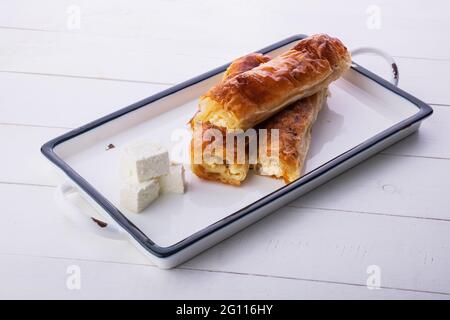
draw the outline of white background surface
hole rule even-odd
[[[42,1],[4,0],[0,3],[0,197],[2,216],[0,239],[0,298],[383,298],[422,298],[447,299],[450,294],[450,123],[450,55],[448,5],[446,1],[179,1]],[[349,47],[375,46],[391,53],[399,61],[400,87],[434,106],[435,114],[425,121],[419,132],[294,202],[265,219],[174,270],[166,271],[155,268],[129,244],[103,239],[78,230],[63,218],[52,198],[56,181],[49,166],[38,151],[42,143],[64,132],[242,55],[297,33],[325,32],[341,38]],[[378,265],[381,271],[381,289],[371,291],[366,287],[367,267]],[[79,266],[81,273],[81,290],[69,290],[66,284],[68,266]],[[374,57],[355,59],[381,75],[387,75],[384,64]],[[71,4],[80,9],[80,28],[73,24]],[[381,20],[376,23],[377,9]]]

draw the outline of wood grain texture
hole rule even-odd
[[[449,270],[450,222],[448,192],[450,188],[450,146],[447,142],[450,128],[450,99],[447,76],[450,71],[450,43],[445,41],[450,25],[447,2],[348,0],[344,6],[336,1],[285,1],[282,6],[268,1],[135,1],[132,6],[122,0],[52,1],[5,0],[0,2],[0,83],[2,87],[0,98],[0,199],[4,216],[0,244],[0,298],[359,298],[380,299],[411,298],[448,299],[450,293]],[[342,39],[351,49],[360,46],[378,47],[394,55],[400,68],[400,87],[427,102],[437,104],[434,115],[425,121],[420,131],[240,233],[175,270],[162,271],[153,266],[128,243],[106,240],[78,230],[62,217],[53,200],[54,185],[58,182],[39,152],[40,145],[50,138],[229,61],[242,55],[297,33],[310,33],[327,32]],[[68,291],[66,267],[73,264],[80,265],[82,272],[82,291]],[[382,290],[369,290],[365,287],[368,265],[380,265]],[[356,58],[358,62],[386,78],[390,75],[383,61],[369,56]],[[68,7],[78,5],[81,11],[80,29],[67,29]],[[368,28],[377,10],[380,15],[380,28]],[[234,22],[228,25],[220,22],[226,19]]]
[[[0,281],[4,284],[0,288],[0,298],[43,299],[129,299],[133,298],[142,299],[340,299],[344,297],[358,299],[446,299],[447,295],[392,289],[369,290],[365,287],[352,285],[293,279],[279,277],[257,276],[249,274],[235,274],[185,269],[176,269],[169,272],[145,265],[133,265],[71,259],[60,259],[36,257],[0,255],[0,262],[6,272],[0,274]],[[69,290],[66,285],[68,278],[67,269],[72,266],[79,267],[81,277],[80,290]]]
[[[41,146],[47,141],[68,131],[67,129],[8,125],[0,125],[0,143],[3,153],[9,155],[1,160],[0,173],[0,182],[9,183],[19,183],[55,186],[57,182],[54,169],[51,165],[43,156],[40,151]]]
[[[421,0],[401,1],[380,0],[375,3],[370,0],[347,0],[344,5],[338,2],[329,0],[311,1],[287,0],[280,5],[268,0],[251,0],[243,2],[238,0],[222,1],[174,0],[170,1],[160,0],[148,2],[144,0],[134,1],[132,7],[124,0],[105,1],[101,0],[90,1],[72,0],[54,1],[48,0],[31,3],[25,0],[3,0],[1,6],[0,25],[10,28],[21,28],[78,34],[86,36],[91,35],[117,38],[118,49],[130,39],[151,43],[165,52],[175,52],[193,56],[202,51],[211,57],[227,54],[228,60],[288,36],[299,33],[310,34],[322,32],[329,32],[354,46],[374,46],[388,51],[395,55],[444,59],[450,59],[450,45],[445,41],[438,41],[450,27],[446,14],[449,5],[444,1],[438,0],[429,1],[425,3]],[[80,29],[67,27],[68,16],[67,9],[72,5],[78,6],[81,12]],[[233,23],[221,23],[224,21],[233,21]],[[138,50],[137,46],[129,49]]]
[[[450,164],[448,159],[431,159],[383,155],[377,155],[331,181],[321,186],[312,192],[294,201],[290,205],[298,207],[308,207],[373,213],[450,220],[450,211],[443,209],[450,207],[450,199],[445,196],[450,188]]]
[[[236,58],[282,39],[283,37],[267,41],[259,45],[253,38],[246,47],[232,53],[227,50],[210,58],[210,48],[201,46],[199,50],[190,54],[181,54],[178,47],[195,48],[195,43],[180,44],[175,41],[169,43],[176,48],[165,48],[144,39],[126,38],[127,39],[71,33],[64,34],[33,31],[0,29],[0,35],[5,41],[0,44],[0,71],[7,71],[37,74],[64,75],[72,77],[81,77],[117,80],[135,82],[136,87],[144,87],[146,82],[169,85],[183,81],[231,61]],[[450,96],[447,89],[447,76],[450,71],[450,60],[415,59],[396,56],[400,72],[400,87],[410,92],[428,103],[443,104],[450,104]],[[354,58],[368,69],[387,77],[389,69],[383,60],[364,57]],[[346,42],[350,50],[358,45],[353,42]],[[208,44],[220,45],[221,41],[212,39]],[[91,48],[87,52],[84,48]],[[149,84],[148,87],[157,88]],[[391,50],[385,50],[392,54]]]
[[[134,83],[93,79],[83,79],[68,77],[59,77],[11,73],[0,73],[0,82],[5,91],[11,94],[0,95],[0,123],[11,123],[70,128],[75,128],[163,90],[169,86],[141,83]]]
[[[394,58],[397,64],[400,76],[399,81],[399,87],[427,103],[436,104],[445,104],[449,105],[450,98],[450,94],[448,90],[448,85],[447,76],[450,71],[450,61],[424,59],[420,59],[396,56]],[[389,80],[391,76],[391,68],[382,58],[366,55],[364,56],[358,56],[354,57],[354,61],[371,71]]]
[[[300,209],[287,207],[184,264],[182,268],[219,272],[240,273],[261,275],[365,286],[367,277],[367,266],[378,265],[382,271],[382,287],[450,294],[450,281],[446,280],[447,271],[450,267],[450,259],[448,255],[450,222],[379,216],[312,209]],[[71,225],[61,214],[53,200],[53,189],[33,186],[0,185],[0,201],[5,202],[8,198],[10,203],[4,225],[5,230],[12,229],[16,232],[0,234],[0,254],[62,258],[132,264],[150,264],[140,253],[127,242],[107,240],[90,234]],[[26,196],[27,202],[19,201]],[[435,237],[429,237],[430,231]]]

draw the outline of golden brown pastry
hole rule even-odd
[[[193,172],[202,179],[217,181],[227,184],[238,185],[245,180],[250,167],[246,153],[245,158],[245,162],[240,164],[236,162],[239,155],[235,154],[234,163],[226,164],[226,151],[227,131],[225,128],[213,125],[208,122],[194,124],[193,131],[193,138],[191,142],[191,167]],[[223,81],[240,74],[270,60],[270,57],[257,53],[253,53],[237,59],[232,62],[224,74]],[[214,138],[210,135],[205,135],[206,130],[216,129],[222,136],[222,143],[211,148],[213,152],[213,157],[203,157],[205,153],[205,149],[212,146]],[[234,152],[237,152],[237,145],[235,144]],[[195,158],[201,155],[202,158]],[[195,144],[196,140],[198,144]]]
[[[327,91],[326,88],[313,95],[295,102],[290,105],[258,126],[259,129],[266,129],[267,135],[263,140],[265,145],[260,144],[258,163],[256,166],[256,172],[261,175],[265,175],[283,179],[287,183],[294,181],[301,175],[311,139],[311,128],[316,119],[319,112],[326,99]],[[274,132],[272,129],[278,129],[278,137],[272,140],[276,142],[273,146],[271,137]]]
[[[321,91],[309,97],[297,101],[291,104],[281,111],[259,125],[257,129],[266,129],[267,134],[264,138],[264,145],[260,145],[261,154],[255,167],[257,173],[261,175],[265,175],[277,178],[283,178],[286,183],[291,182],[299,178],[303,170],[304,164],[311,140],[311,128],[326,99],[327,88]],[[253,53],[237,59],[233,62],[227,70],[224,76],[224,80],[235,76],[270,60],[270,57],[260,54]],[[271,143],[272,136],[271,129],[278,129],[278,145],[274,146]]]
[[[207,180],[218,181],[227,184],[236,185],[240,185],[245,179],[249,170],[249,164],[247,154],[247,148],[244,144],[241,154],[238,154],[238,145],[237,140],[234,135],[227,133],[226,128],[215,126],[207,122],[195,125],[190,148],[191,164],[192,172],[199,177]],[[234,147],[233,152],[230,157],[230,161],[227,161],[227,156],[226,152],[228,139],[232,139],[230,143],[233,143]]]
[[[254,68],[258,66],[271,60],[271,57],[258,53],[252,53],[247,55],[246,55],[235,60],[231,63],[224,74],[222,81],[225,81],[236,76]]]
[[[199,110],[191,121],[191,127],[197,122],[204,122],[208,121],[212,124],[230,129],[240,129],[245,130],[253,127],[280,111],[289,104],[302,98],[307,97],[324,89],[350,67],[351,61],[350,54],[344,45],[337,39],[324,34],[320,34],[303,39],[292,49],[274,58],[251,69],[226,79],[212,88],[200,98]]]
[[[261,155],[258,158],[258,162],[255,168],[257,173],[261,175],[265,175],[277,178],[283,178],[286,183],[291,182],[299,178],[303,170],[304,164],[311,140],[311,128],[326,99],[327,89],[324,89],[319,92],[309,97],[296,101],[258,126],[257,129],[266,129],[267,135],[263,137],[264,141],[260,146]],[[237,59],[230,65],[224,75],[223,80],[231,78],[270,60],[269,56],[253,53]],[[278,143],[275,147],[271,143],[272,136],[271,129],[278,129]]]

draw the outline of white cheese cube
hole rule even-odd
[[[167,175],[161,176],[159,180],[162,193],[172,193],[183,194],[185,189],[184,169],[182,165],[171,165],[169,169],[169,173]]]
[[[156,179],[154,179],[142,183],[138,183],[129,181],[123,183],[120,193],[120,202],[122,206],[133,212],[138,213],[145,209],[152,202],[158,197],[160,188],[159,183]]]
[[[127,146],[122,153],[121,164],[122,178],[125,180],[133,180],[139,182],[143,182],[167,174],[169,171],[169,156],[166,149],[151,141],[139,141]]]

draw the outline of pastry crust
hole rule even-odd
[[[233,61],[229,66],[224,74],[222,81],[225,81],[254,68],[258,66],[271,60],[271,57],[258,53],[252,53],[245,56],[239,58]]]
[[[263,175],[269,175],[278,178],[283,178],[287,184],[299,178],[303,170],[304,164],[311,140],[311,128],[326,99],[327,89],[324,89],[319,92],[311,96],[302,99],[293,103],[277,114],[264,122],[258,128],[267,129],[267,149],[261,150],[256,168],[257,173]],[[271,146],[271,139],[272,129],[278,129],[278,150],[274,150],[275,146]]]
[[[222,183],[239,186],[245,179],[249,170],[249,166],[246,149],[243,150],[243,159],[239,162],[237,151],[237,140],[233,141],[234,147],[234,153],[232,161],[227,161],[226,154],[227,138],[231,138],[225,128],[212,125],[208,121],[195,126],[190,148],[191,164],[191,168],[194,174],[203,179],[222,182]],[[217,137],[221,138],[221,141],[215,141]],[[231,137],[234,139],[234,135]]]
[[[232,164],[225,164],[226,152],[226,142],[227,130],[223,127],[215,126],[208,122],[200,122],[193,126],[194,132],[191,142],[191,167],[194,174],[201,178],[208,180],[216,181],[237,186],[241,184],[245,179],[249,170],[248,158],[245,159],[247,163],[241,164],[234,163]],[[237,59],[232,62],[224,74],[223,81],[252,69],[257,66],[272,59],[268,56],[257,53],[253,53]],[[203,158],[203,154],[205,150],[213,141],[205,137],[205,132],[210,129],[217,129],[221,134],[223,138],[223,149],[215,148],[217,163],[207,163]],[[201,151],[195,149],[195,139],[201,140]],[[195,152],[200,152],[202,156],[201,162],[195,159]],[[234,158],[237,159],[237,153]]]
[[[341,41],[324,34],[320,34],[303,39],[292,49],[258,66],[227,79],[213,87],[200,99],[199,110],[190,123],[210,121],[214,125],[225,127],[229,129],[240,129],[245,130],[253,127],[280,111],[292,102],[314,94],[324,89],[333,81],[340,77],[349,67],[351,63],[350,54]]]

